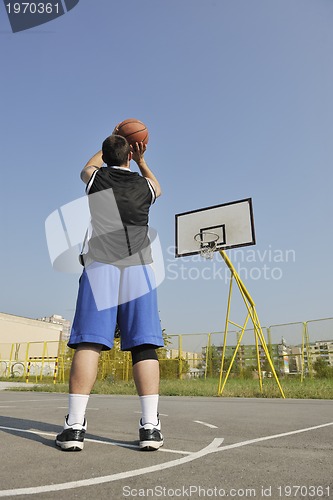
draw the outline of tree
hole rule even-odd
[[[316,373],[315,376],[318,378],[333,378],[333,367],[328,365],[326,361],[322,358],[318,357],[316,361],[314,362],[313,367]]]
[[[157,352],[159,360],[160,370],[160,376],[165,379],[180,378],[185,374],[189,372],[189,365],[187,361],[182,357],[177,356],[177,357],[172,359],[168,359],[167,350],[168,352],[168,346],[172,345],[171,337],[166,334],[165,329],[163,329],[162,332],[164,343],[164,347],[158,348]]]
[[[187,361],[183,358],[178,357],[171,359],[159,359],[160,371],[160,375],[161,379],[172,379],[181,378],[185,374],[189,373],[189,365]]]
[[[207,377],[216,377],[218,376],[220,372],[221,362],[221,349],[220,349],[213,344],[214,345],[211,345],[207,346],[206,357],[206,371]]]

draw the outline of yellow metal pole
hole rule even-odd
[[[59,360],[57,356],[55,359],[54,373],[53,376],[53,384],[56,384],[57,375],[58,373],[58,364]]]
[[[27,378],[25,379],[27,384],[29,382],[30,370],[31,362],[29,359],[27,366],[26,377]]]
[[[105,376],[105,352],[102,352],[101,356],[100,357],[101,365],[100,374],[101,380],[103,380]],[[115,360],[114,363],[115,365]]]
[[[252,298],[241,279],[228,256],[227,256],[222,249],[220,252],[221,255],[236,281],[246,307],[248,311],[248,314],[251,318],[254,328],[258,337],[263,348],[271,369],[281,394],[284,399],[285,396],[270,356],[267,346],[255,307],[255,303]]]
[[[130,358],[130,352],[126,352],[126,377],[125,381],[128,382],[129,378],[129,374]]]
[[[46,342],[43,342],[42,359],[41,367],[40,380],[41,381],[43,377],[43,373],[45,360],[45,355],[46,357],[45,350],[47,349],[46,344]]]
[[[262,346],[265,352],[268,361],[270,366],[276,382],[279,388],[281,394],[284,399],[285,396],[271,359],[267,346],[262,330],[256,310],[254,305],[251,308],[245,299],[247,298],[244,293],[243,288],[240,288],[240,291],[243,297],[244,302],[251,316],[252,322],[255,329],[259,337]],[[235,278],[237,282],[240,281],[238,274]],[[252,301],[253,304],[255,303]],[[245,285],[242,286],[245,287]]]
[[[307,322],[304,322],[304,327],[306,344],[307,356],[307,362],[309,374],[310,378],[314,377],[313,376],[312,355],[310,348],[310,343],[307,325]]]
[[[246,288],[244,284],[241,280],[236,270],[231,261],[225,252],[225,251],[221,250],[220,253],[226,264],[236,279],[240,288],[241,288],[249,303],[253,306],[255,306],[255,304],[251,296]]]
[[[30,342],[27,342],[25,356],[25,369],[27,372],[27,368],[29,360],[29,354]]]
[[[13,342],[11,345],[10,358],[9,357],[8,373],[9,378],[11,375],[11,371],[12,361],[13,357],[14,349],[15,344]]]
[[[261,344],[264,350],[271,369],[281,394],[284,399],[285,395],[279,380],[277,376],[276,371],[271,358],[262,330],[258,316],[256,311],[254,308],[254,314],[256,319],[256,323],[254,325],[257,330]]]
[[[181,333],[178,337],[178,352],[179,362],[178,366],[179,370],[179,379],[181,379],[182,375],[182,337]]]
[[[65,363],[66,341],[61,340],[60,342],[59,340],[59,351],[58,355],[59,359],[59,372],[58,381],[64,383],[65,381]]]
[[[303,324],[302,341],[302,346],[301,363],[301,383],[303,383],[304,377],[305,355],[304,357],[305,351],[305,338],[306,332],[305,334],[304,322]]]
[[[239,338],[233,355],[231,360],[230,365],[228,369],[221,388],[218,395],[222,395],[223,391],[227,381],[233,365],[238,350],[243,337],[244,332],[246,328],[249,317],[249,315],[247,315],[247,317],[243,326],[241,334],[240,333]]]
[[[26,375],[27,366],[28,360],[28,352],[27,348],[25,353],[24,368],[24,375]]]
[[[242,377],[243,371],[243,362],[242,347],[243,346],[239,345],[238,353],[238,357],[239,373],[240,377]],[[237,340],[238,340],[240,336],[240,332],[236,332],[236,334]]]
[[[208,338],[206,346],[205,366],[205,372],[204,376],[205,380],[207,378],[207,374],[209,358],[211,347],[211,335],[209,332],[208,337]]]
[[[271,358],[272,360],[272,352],[273,354],[272,345],[272,340],[271,331],[271,327],[268,327],[267,330],[267,344],[268,350]]]
[[[258,335],[255,329],[254,328],[254,332],[256,349],[257,363],[258,369],[259,385],[261,394],[263,391],[262,375],[260,359],[259,347],[258,340]]]
[[[233,274],[231,274],[231,278],[230,281],[228,298],[227,309],[225,324],[224,336],[221,363],[220,372],[218,390],[218,394],[220,394],[221,393],[223,374],[225,356],[227,341],[227,335],[229,322],[231,303],[232,290],[233,278]]]

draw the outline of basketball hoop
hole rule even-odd
[[[213,257],[214,252],[217,248],[217,242],[220,236],[215,233],[210,232],[206,231],[201,231],[203,232],[198,233],[194,236],[194,240],[200,243],[200,249],[199,251],[201,256],[206,259],[212,259]]]

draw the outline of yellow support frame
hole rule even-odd
[[[204,378],[206,381],[207,377],[208,365],[210,352],[211,346],[211,335],[209,332],[208,337],[206,344],[206,348],[205,363],[205,367]]]
[[[262,375],[260,360],[259,343],[263,349],[279,389],[282,397],[285,398],[284,393],[274,367],[264,336],[256,310],[255,303],[225,251],[221,250],[220,254],[230,271],[231,275],[227,307],[223,345],[220,373],[218,389],[218,396],[222,395],[238,351],[249,320],[251,319],[254,330],[258,370],[260,393],[263,390]],[[230,311],[233,285],[233,281],[235,281],[241,294],[247,310],[247,315],[242,326],[230,321]],[[240,328],[237,344],[231,360],[230,365],[223,379],[223,372],[227,342],[227,336],[229,324],[231,324]]]
[[[178,368],[178,378],[181,379],[182,377],[182,357],[183,353],[182,342],[182,335],[180,335],[178,339],[178,355],[179,359]]]
[[[306,351],[307,358],[307,362],[308,374],[310,378],[313,378],[312,354],[311,352],[310,345],[310,341],[308,331],[307,322],[303,322],[302,346],[301,361],[301,382],[303,382],[305,377],[305,353]]]

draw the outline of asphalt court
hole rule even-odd
[[[74,499],[103,498],[107,499],[144,498],[270,498],[276,500],[284,498],[333,498],[333,402],[325,400],[298,400],[182,397],[161,397],[159,407],[165,443],[163,448],[156,452],[140,452],[137,445],[140,410],[138,397],[131,396],[91,395],[87,412],[88,428],[84,451],[76,453],[63,452],[54,445],[55,434],[61,430],[67,407],[67,394],[0,391],[0,498]]]

